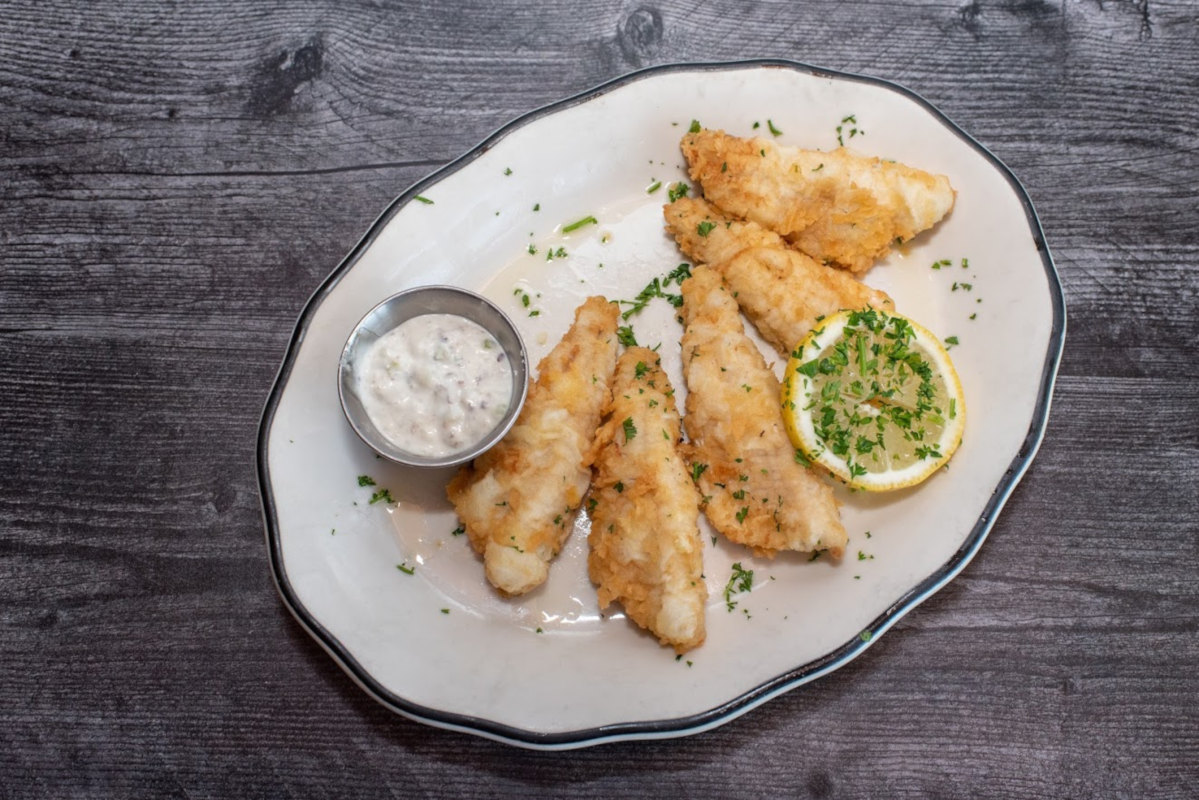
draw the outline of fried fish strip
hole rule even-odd
[[[713,526],[729,539],[751,547],[756,554],[770,556],[782,550],[825,551],[839,558],[848,539],[831,488],[794,458],[794,450],[782,424],[779,382],[752,341],[745,334],[736,303],[717,271],[700,265],[682,285],[684,330],[681,355],[688,391],[684,424],[689,441],[688,449],[704,499],[704,511]]]
[[[782,238],[756,224],[732,219],[702,199],[681,198],[663,208],[668,230],[674,235],[685,255],[696,263],[706,263],[720,272],[732,290],[738,304],[765,339],[785,358],[800,340],[809,333],[819,317],[831,315],[843,309],[860,309],[868,306],[881,309],[894,309],[894,304],[887,294],[864,284],[849,273],[821,265],[806,255],[788,247]]]
[[[861,273],[886,254],[894,243],[907,241],[937,223],[952,209],[955,197],[948,178],[878,158],[858,155],[843,147],[826,152],[782,146],[763,138],[742,139],[719,131],[703,130],[683,136],[682,145],[692,179],[702,184],[705,197],[727,212],[754,221],[781,235],[816,260]]]
[[[706,584],[702,576],[702,541],[698,526],[700,496],[678,447],[681,442],[680,421],[672,387],[656,353],[644,347],[632,347],[618,358],[607,420],[597,433],[594,475],[588,502],[591,519],[589,569],[602,608],[614,600],[621,602],[629,618],[681,654],[701,644],[705,637]]]
[[[610,395],[609,387],[616,359],[619,308],[601,297],[590,297],[576,310],[575,321],[563,338],[539,364],[537,381],[530,386],[524,407],[515,425],[498,445],[459,471],[446,490],[475,549],[482,555],[487,579],[497,588],[510,595],[525,593],[546,581],[549,563],[560,549],[572,526],[589,484],[593,438]]]

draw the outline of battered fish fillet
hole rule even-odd
[[[684,330],[681,357],[688,391],[684,424],[689,441],[688,456],[700,473],[697,481],[704,496],[704,511],[711,523],[730,540],[750,546],[756,554],[770,556],[781,550],[826,551],[839,558],[848,539],[830,487],[794,459],[794,449],[783,427],[778,380],[742,327],[737,305],[717,271],[700,265],[682,285]]]
[[[849,273],[822,265],[806,255],[789,248],[782,238],[756,224],[732,219],[702,199],[681,198],[663,207],[668,230],[673,234],[684,254],[694,262],[705,263],[719,271],[731,289],[739,305],[764,338],[785,358],[816,323],[818,317],[831,315],[843,309],[860,309],[868,306],[881,309],[894,309],[894,304],[886,293],[867,286]]]
[[[572,529],[578,508],[589,486],[593,438],[610,395],[609,387],[616,359],[619,308],[601,297],[591,297],[577,309],[574,323],[564,337],[539,364],[537,381],[530,386],[525,404],[514,426],[497,446],[460,470],[446,489],[474,548],[482,555],[488,580],[500,591],[513,595],[527,592],[546,581],[549,564]]]
[[[764,138],[741,139],[719,131],[704,130],[683,136],[682,145],[692,179],[702,184],[705,197],[727,212],[754,221],[780,234],[811,257],[861,274],[898,241],[906,241],[937,223],[952,209],[955,197],[947,176],[935,175],[894,162],[858,155],[842,147],[826,152],[781,146]]]
[[[707,590],[702,574],[702,541],[698,526],[700,496],[678,447],[681,442],[680,421],[670,381],[661,368],[658,356],[646,347],[629,348],[617,361],[609,417],[597,433],[594,475],[588,502],[591,519],[589,569],[602,608],[614,600],[621,602],[629,618],[681,653],[700,645],[706,636],[704,619]]]

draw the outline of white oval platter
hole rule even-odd
[[[665,66],[632,74],[522,117],[398,197],[314,294],[301,316],[268,401],[259,432],[258,463],[269,552],[276,585],[287,608],[360,686],[384,705],[412,719],[532,748],[563,749],[617,740],[679,736],[707,730],[849,662],[912,608],[956,576],[973,557],[1040,444],[1066,328],[1061,286],[1028,197],[1004,165],[925,101],[898,85],[779,60]],[[354,435],[339,408],[336,377],[340,351],[355,322],[381,299],[414,285],[442,283],[476,290],[497,301],[518,323],[535,365],[565,331],[575,307],[590,294],[626,301],[684,260],[661,227],[668,186],[686,178],[677,143],[693,120],[740,135],[777,135],[782,144],[830,150],[841,139],[853,149],[948,175],[958,194],[951,216],[868,272],[866,281],[892,294],[898,310],[959,343],[953,351],[967,397],[968,423],[963,445],[947,469],[916,489],[879,497],[838,492],[851,541],[842,562],[783,556],[767,561],[714,537],[704,553],[710,595],[707,643],[679,659],[612,609],[600,610],[586,572],[586,516],[582,517],[544,587],[523,598],[503,599],[491,591],[443,493],[449,473],[417,474],[376,458]],[[628,320],[641,344],[657,345],[682,401],[675,309],[659,298]],[[755,571],[753,590],[724,600],[733,562]],[[598,221],[568,234],[562,228],[589,215]]]

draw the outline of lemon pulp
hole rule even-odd
[[[931,332],[904,316],[873,309],[840,312],[825,319],[791,352],[782,392],[783,416],[792,442],[808,460],[821,465],[853,487],[874,491],[895,489],[921,482],[946,463],[960,443],[966,414],[960,381],[945,348]]]

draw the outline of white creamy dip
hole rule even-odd
[[[489,434],[509,409],[513,380],[512,369],[504,349],[486,329],[467,319],[453,314],[427,314],[409,319],[377,340],[364,355],[358,374],[358,395],[370,419],[381,433],[397,447],[418,456],[443,457],[468,449]]]

